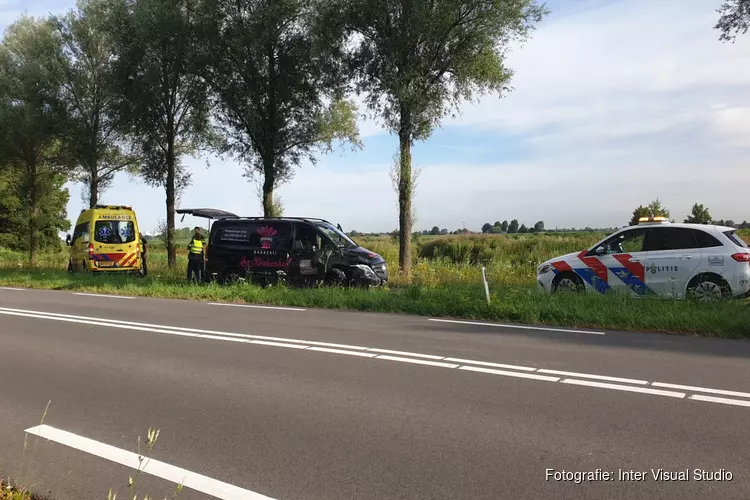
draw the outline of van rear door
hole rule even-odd
[[[92,238],[94,246],[94,267],[98,269],[109,269],[113,270],[124,269],[138,269],[140,265],[140,253],[138,229],[135,214],[131,211],[108,211],[96,213],[92,229]]]

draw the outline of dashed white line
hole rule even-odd
[[[516,365],[504,364],[480,361],[471,360],[458,358],[454,358],[446,357],[442,361],[453,362],[463,364],[468,364],[498,368],[502,368],[507,369],[524,371],[533,372],[538,369],[530,367]]]
[[[307,350],[311,351],[322,352],[347,355],[363,357],[369,358],[373,358],[377,355],[369,353],[357,351],[350,351],[338,349],[334,349],[321,347],[311,347]]]
[[[122,465],[136,470],[140,467],[143,472],[203,493],[224,500],[273,500],[269,497],[178,467],[153,459],[145,460],[142,465],[138,454],[62,430],[45,425],[41,425],[24,430],[25,432]]]
[[[653,382],[650,386],[683,390],[691,392],[702,392],[730,396],[750,398],[750,393],[734,391],[714,389],[692,386],[672,384],[670,383]]]
[[[700,401],[730,405],[746,407],[750,407],[750,401],[745,401],[732,399],[701,395],[690,395],[689,399]]]
[[[384,349],[371,348],[366,349],[370,352],[374,352],[386,354],[401,355],[410,356],[420,358],[430,359],[437,360],[441,360],[444,358],[441,356],[433,355],[416,353]]]
[[[254,344],[270,346],[291,348],[298,349],[308,349],[309,346],[298,344],[285,343],[277,342],[266,341],[256,340],[252,340],[247,343]]]
[[[510,324],[490,323],[466,321],[429,318],[428,321],[447,323],[494,327],[502,328],[519,329],[533,330],[580,334],[605,335],[605,332],[554,328]]]
[[[135,299],[135,297],[129,296],[112,295],[102,294],[86,293],[74,292],[73,295],[92,297],[108,298],[125,299]]]
[[[642,380],[615,377],[598,375],[581,373],[546,369],[539,369],[536,373],[544,373],[556,375],[577,377],[615,382],[628,383],[642,385],[648,385],[648,381]]]
[[[248,304],[242,304],[220,303],[213,303],[213,302],[208,305],[231,307],[249,308],[260,309],[280,310],[287,311],[298,311],[296,312],[307,311],[303,308],[298,308],[275,306],[254,305]]]
[[[447,363],[417,359],[401,357],[386,355],[378,355],[377,359],[387,360],[415,364],[432,366],[448,368],[457,368],[459,365]]]
[[[557,382],[560,380],[558,377],[538,375],[534,374],[519,372],[514,372],[467,366],[461,366],[459,370],[469,371],[504,376],[551,382]]]
[[[562,383],[582,386],[602,388],[628,392],[633,392],[677,398],[684,398],[686,393],[670,391],[645,388],[605,383],[571,379],[564,379]]]

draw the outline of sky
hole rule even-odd
[[[530,226],[541,219],[547,227],[610,227],[626,225],[635,207],[659,198],[679,221],[687,215],[695,201],[706,205],[715,219],[750,220],[748,153],[750,149],[750,33],[733,44],[720,43],[715,26],[720,0],[549,0],[546,5],[552,11],[524,45],[512,48],[506,63],[514,72],[513,91],[500,98],[494,95],[461,105],[457,117],[446,119],[428,140],[414,144],[414,166],[421,170],[414,202],[417,229],[442,228],[479,230],[483,223],[515,219]],[[365,232],[390,231],[398,227],[397,200],[389,174],[398,148],[398,137],[384,130],[378,121],[364,116],[359,125],[365,148],[357,153],[344,148],[319,158],[318,165],[303,164],[292,180],[278,190],[287,216],[321,217],[341,224],[344,229]],[[243,215],[262,215],[256,185],[243,176],[244,166],[230,158],[186,158],[194,179],[180,201],[180,207],[218,207]],[[163,188],[151,188],[123,173],[102,197],[102,203],[133,205],[143,232],[154,230],[167,213]],[[40,15],[65,12],[74,2],[62,0],[0,0],[0,27],[4,28],[21,14]],[[80,186],[71,184],[68,214],[73,221],[83,206]],[[189,217],[177,226],[193,225],[202,221]]]

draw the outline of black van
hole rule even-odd
[[[208,279],[228,284],[244,280],[266,285],[281,280],[293,285],[308,286],[316,284],[370,286],[384,285],[388,279],[386,264],[382,257],[358,245],[338,227],[323,219],[311,218],[281,217],[277,218],[241,217],[222,211],[207,209],[179,209],[177,213],[216,219],[209,232],[204,276]]]

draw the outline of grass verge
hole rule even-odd
[[[0,479],[0,500],[45,500],[45,498],[34,494],[24,489],[14,487],[10,483]]]
[[[112,276],[71,275],[61,270],[24,270],[0,269],[0,286],[49,289],[124,295],[332,309],[392,313],[402,313],[426,316],[588,328],[602,328],[616,330],[647,331],[731,338],[750,338],[750,304],[747,300],[712,303],[636,298],[622,296],[568,295],[553,296],[537,293],[534,288],[519,286],[496,287],[492,292],[492,303],[487,305],[482,287],[458,284],[430,287],[415,285],[400,288],[367,290],[326,288],[306,289],[291,289],[284,287],[261,288],[249,285],[228,287],[216,285],[195,285],[162,282],[152,278],[142,279]]]

